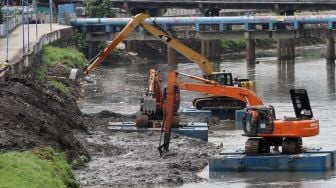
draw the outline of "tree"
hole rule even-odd
[[[84,3],[89,17],[100,17],[98,18],[105,17],[115,17],[115,13],[113,10],[114,7],[112,2],[109,0],[86,0]]]
[[[2,12],[2,9],[3,5],[1,1],[0,4],[0,24],[2,24],[4,19],[4,16]]]

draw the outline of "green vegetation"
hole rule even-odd
[[[99,18],[106,17],[115,17],[115,13],[113,10],[113,3],[109,0],[88,0],[84,1],[87,12],[89,17],[101,17]]]
[[[77,30],[76,29],[73,36],[73,40],[76,46],[79,51],[80,52],[84,54],[87,52],[88,47],[85,37],[85,33],[81,32],[80,32]]]
[[[65,94],[69,96],[71,93],[71,91],[69,87],[65,86],[62,82],[54,80],[50,80],[52,81],[48,81],[49,84],[63,92]]]
[[[246,43],[247,43],[246,39],[235,39],[233,40],[221,40],[221,50],[225,52],[240,52],[246,50]],[[259,39],[255,40],[256,44],[256,48],[262,49],[266,49],[275,48],[276,46],[276,41],[272,39]]]
[[[61,62],[67,67],[70,69],[73,68],[78,68],[82,67],[86,64],[86,60],[84,55],[81,53],[73,49],[67,48],[60,48],[51,46],[47,46],[43,48],[42,64],[45,64],[49,66],[55,66],[56,62]]]
[[[42,63],[39,68],[34,71],[34,75],[36,79],[42,80],[46,79],[48,75],[55,76],[63,76],[67,77],[69,75],[71,68],[81,68],[85,65],[87,61],[83,54],[73,49],[67,48],[62,48],[50,46],[44,46],[42,53]],[[71,89],[64,84],[60,81],[56,80],[47,81],[49,84],[63,92],[64,94],[69,95],[71,94]]]
[[[53,149],[49,148],[42,149],[34,149],[30,151],[20,152],[14,152],[4,153],[0,154],[0,187],[13,187],[17,188],[36,187],[44,187],[61,188],[66,187],[75,188],[79,187],[74,175],[69,165],[65,159],[65,155],[62,153],[56,153]]]
[[[0,1],[0,23],[1,25],[4,21],[4,16],[2,11],[2,7],[3,7],[2,3]]]
[[[258,39],[254,40],[256,41],[256,47],[261,49],[265,49],[276,48],[277,41],[273,39]]]
[[[235,40],[221,40],[221,50],[227,52],[237,52],[242,51],[246,49],[246,40],[244,39],[237,39]]]
[[[43,80],[47,75],[47,70],[43,69],[40,68],[40,69],[35,70],[34,74],[35,72],[35,78],[39,80]]]

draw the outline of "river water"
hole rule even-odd
[[[295,62],[286,62],[278,63],[275,57],[258,58],[259,63],[255,65],[247,65],[244,59],[234,60],[224,60],[217,63],[217,69],[231,71],[234,76],[238,76],[241,78],[248,78],[256,82],[256,94],[262,98],[265,104],[270,104],[274,106],[276,110],[277,118],[285,116],[295,116],[291,102],[289,93],[289,89],[294,88],[303,88],[307,90],[315,118],[320,119],[320,135],[309,138],[303,138],[303,143],[304,147],[315,148],[321,148],[324,150],[335,150],[336,136],[334,132],[336,124],[335,116],[336,106],[335,65],[327,65],[325,59],[321,58],[321,49],[314,50],[306,50],[296,58]],[[101,81],[86,85],[84,99],[78,103],[83,112],[91,113],[98,112],[104,109],[126,114],[131,114],[136,112],[139,107],[139,99],[144,93],[146,85],[146,77],[147,73],[150,68],[155,68],[161,71],[161,77],[165,80],[168,68],[165,62],[156,61],[148,64],[118,64],[101,67],[93,76],[94,80],[99,80]],[[282,186],[299,187],[336,187],[336,175],[334,170],[320,173],[316,172],[312,173],[280,172],[253,172],[235,173],[213,174],[209,175],[207,168],[199,174],[209,180],[201,183],[186,184],[181,187],[219,187],[228,186],[232,187],[261,186],[284,187]],[[223,143],[224,147],[224,151],[230,152],[243,148],[246,138],[241,136],[242,132],[241,127],[231,122],[223,121],[224,128],[212,131],[209,135],[209,141],[216,144]],[[179,64],[178,71],[195,75],[201,75],[201,72],[196,64],[190,63]],[[186,107],[191,106],[192,99],[200,94],[183,91],[181,94],[182,101],[181,106]]]

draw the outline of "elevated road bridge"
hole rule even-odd
[[[158,0],[154,1],[148,0],[111,0],[114,4],[117,7],[137,13],[136,9],[145,9],[140,7],[146,7],[146,9],[153,9],[176,8],[182,8],[193,9],[198,8],[202,10],[208,10],[233,9],[245,9],[272,10],[276,12],[283,13],[292,14],[293,11],[300,10],[336,10],[336,0]],[[157,15],[151,15],[154,16],[159,16]]]
[[[202,40],[202,54],[208,57],[212,58],[212,52],[218,54],[215,49],[220,49],[217,45],[219,39],[226,39],[243,38],[247,39],[247,62],[255,62],[255,39],[266,39],[270,38],[278,40],[278,59],[295,58],[295,45],[293,39],[297,38],[316,37],[324,37],[328,41],[326,57],[329,62],[334,62],[335,58],[334,45],[334,39],[336,36],[336,16],[322,15],[316,16],[247,16],[225,17],[153,17],[145,21],[151,24],[154,22],[180,39],[189,39],[193,38]],[[86,34],[86,38],[89,43],[94,42],[111,40],[114,34],[118,33],[130,20],[130,18],[83,18],[72,20],[72,25]],[[132,33],[126,40],[130,41],[149,40],[158,40],[152,36],[150,36],[139,27],[137,31]]]

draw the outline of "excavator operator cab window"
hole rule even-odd
[[[259,121],[258,129],[258,133],[265,134],[269,134],[273,132],[274,126],[273,122],[274,120],[274,116],[272,108],[267,108],[263,109],[260,109],[259,111],[259,115],[258,117]]]
[[[246,109],[244,116],[242,122],[243,120],[243,129],[246,136],[256,136],[257,132],[257,119],[255,119],[255,113],[259,113],[258,112],[251,109]]]
[[[273,122],[275,118],[275,117],[273,113],[273,108],[264,108],[258,109],[260,108],[256,108],[254,109],[246,109],[245,114],[243,118],[243,129],[246,136],[251,136],[249,137],[257,136],[257,134],[269,134],[273,132],[274,126]]]
[[[231,73],[227,73],[223,72],[224,73],[215,73],[214,75],[216,83],[217,82],[221,84],[219,85],[233,86],[232,74]]]

